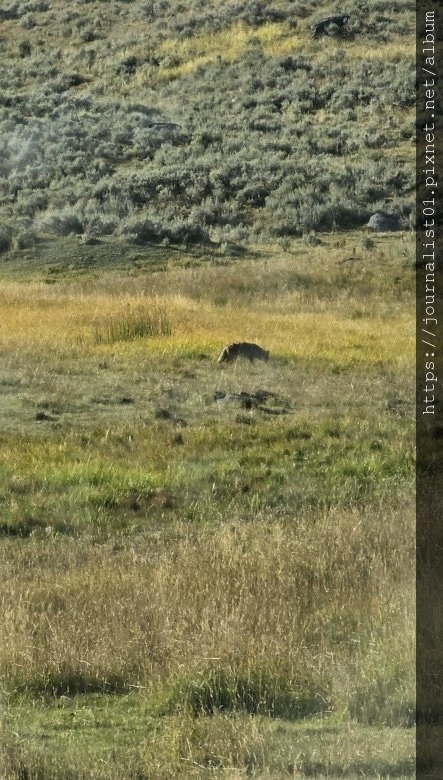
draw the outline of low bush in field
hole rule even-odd
[[[178,244],[200,244],[204,245],[210,243],[209,236],[206,230],[196,221],[175,219],[170,221],[166,221],[159,219],[155,222],[136,218],[131,220],[126,220],[121,226],[120,231],[123,236],[137,244],[141,245],[160,242]]]
[[[48,212],[39,218],[38,227],[42,233],[52,233],[59,235],[82,234],[84,231],[84,226],[78,214],[68,212],[52,213]]]
[[[10,248],[12,244],[11,237],[9,231],[0,230],[0,254],[7,252]]]

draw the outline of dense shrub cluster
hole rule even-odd
[[[181,3],[177,3],[172,0],[147,0],[147,2],[136,3],[134,13],[138,18],[147,19],[160,29],[164,28],[166,19],[167,25],[174,35],[185,37],[202,31],[215,32],[225,28],[234,22],[242,22],[254,28],[258,27],[268,22],[280,22],[296,16],[291,3],[280,0],[275,0],[271,3],[260,0],[251,3],[246,0],[235,0],[228,4],[222,4],[214,0],[207,2],[189,1]]]
[[[113,4],[107,11],[148,25],[152,40],[145,53],[132,54],[128,39],[121,46],[106,38],[98,20],[78,2],[75,11],[64,12],[65,36],[80,35],[81,46],[62,69],[63,53],[59,48],[45,50],[26,39],[16,44],[12,70],[0,77],[0,138],[2,149],[0,193],[3,230],[12,230],[18,243],[33,232],[82,233],[98,236],[135,236],[137,240],[202,241],[296,235],[364,224],[373,212],[387,207],[401,215],[414,199],[414,177],[408,161],[388,152],[413,137],[408,114],[414,103],[415,62],[396,63],[374,58],[349,60],[342,55],[343,40],[326,61],[303,52],[278,56],[266,53],[257,38],[234,60],[221,56],[186,71],[183,55],[161,55],[161,40],[217,31],[240,21],[253,31],[269,23],[296,24],[294,5],[284,1],[271,4],[236,1],[221,9],[219,3],[184,2],[178,5],[167,0]],[[4,12],[12,23],[31,13],[41,18],[49,16],[48,3],[13,3]],[[85,65],[92,68],[98,57],[102,60],[102,83],[87,76]],[[410,10],[407,0],[392,7],[392,20]],[[362,10],[359,24],[378,24]],[[143,76],[139,91],[133,85],[141,71]],[[383,23],[384,34],[390,35],[390,25]],[[306,4],[302,15],[313,10]]]

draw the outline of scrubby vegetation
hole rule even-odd
[[[391,214],[394,227],[407,227],[414,201],[414,11],[411,0],[354,2],[346,35],[312,40],[310,26],[319,16],[315,3],[219,1],[79,2],[6,0],[1,7],[0,137],[2,143],[0,217],[0,776],[5,778],[261,778],[414,777],[414,239],[409,231],[366,234],[363,227],[377,210]],[[269,363],[218,365],[215,358],[226,344],[243,339],[270,350]]]
[[[211,3],[125,2],[77,4],[73,9],[56,0],[51,3],[13,3],[4,12],[3,77],[0,81],[0,132],[2,139],[2,230],[11,243],[24,247],[43,234],[85,233],[95,237],[130,238],[138,242],[248,242],[365,225],[372,213],[388,208],[406,223],[413,208],[415,183],[411,164],[414,156],[414,4],[409,0],[393,4],[387,13],[377,3],[353,5],[348,39],[311,41],[309,28],[317,13],[313,3]]]

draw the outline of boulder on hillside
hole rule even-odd
[[[396,215],[388,214],[384,212],[375,212],[370,218],[367,224],[367,227],[377,232],[399,231],[403,229],[403,226],[400,218]]]

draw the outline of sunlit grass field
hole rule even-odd
[[[1,407],[0,582],[0,763],[4,778],[341,777],[414,777],[414,360],[412,240],[382,236],[368,247],[357,234],[345,240],[330,237],[320,246],[263,247],[244,257],[174,254],[165,247],[152,263],[149,249],[94,266],[95,247],[89,247],[89,267],[75,267],[75,239],[51,248],[46,262],[3,265],[0,295]],[[269,363],[218,365],[220,348],[235,340],[254,340],[272,352]]]
[[[310,25],[306,22],[302,29],[294,30],[288,24],[276,23],[267,23],[254,30],[244,24],[235,24],[216,33],[197,35],[187,39],[169,39],[159,46],[159,53],[172,56],[182,62],[172,67],[163,67],[154,71],[152,67],[146,67],[137,74],[137,85],[141,86],[159,81],[175,79],[194,72],[198,69],[216,61],[222,57],[229,61],[236,60],[251,46],[260,47],[267,56],[282,56],[297,53],[316,55],[316,42],[306,40],[306,30]],[[346,50],[341,49],[341,56],[352,61],[356,59],[377,59],[388,58],[384,46],[378,46],[374,51],[365,47],[358,41],[349,45]],[[401,61],[414,56],[413,42],[409,38],[405,41],[389,43],[389,60]],[[330,57],[334,46],[327,40],[323,57]],[[125,53],[136,55],[141,53],[140,47],[134,46]]]

